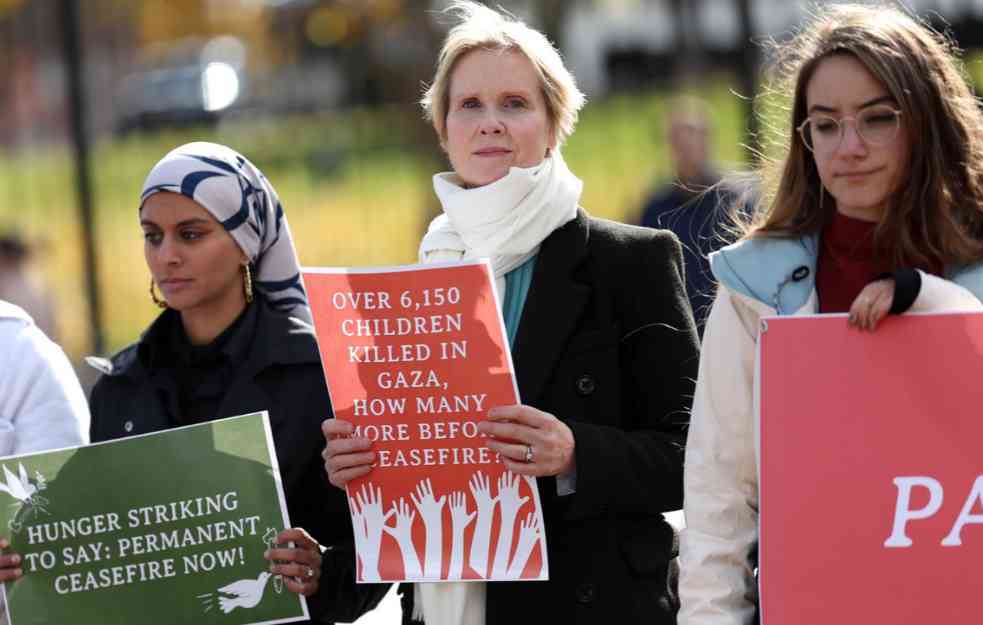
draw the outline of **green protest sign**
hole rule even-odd
[[[263,554],[281,529],[290,527],[266,412],[88,446],[0,459],[0,535],[10,536],[13,550],[22,555],[23,578],[4,587],[10,625],[69,623],[76,625],[118,625],[187,623],[225,625],[292,622],[307,619],[307,603],[284,587],[282,578],[271,576]]]

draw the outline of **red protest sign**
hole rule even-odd
[[[308,269],[303,273],[335,415],[356,425],[358,435],[373,439],[377,461],[369,475],[347,484],[358,558],[358,581],[546,579],[548,571],[540,501],[534,480],[509,473],[476,429],[491,407],[519,403],[511,358],[488,263],[474,262],[449,265],[422,265],[377,269]]]
[[[928,623],[975,625],[981,620],[974,604],[979,585],[976,574],[983,535],[983,463],[979,449],[983,426],[979,414],[983,399],[983,314],[948,314],[890,317],[872,334],[849,328],[844,316],[766,319],[760,339],[760,577],[762,624],[922,625]]]

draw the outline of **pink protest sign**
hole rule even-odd
[[[849,328],[844,316],[766,319],[760,340],[760,581],[763,624],[867,625],[871,623],[973,625],[981,622],[977,607],[979,555],[983,549],[983,419],[979,418],[983,400],[983,314],[945,314],[890,317],[872,334]]]

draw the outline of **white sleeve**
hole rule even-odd
[[[0,455],[18,454],[88,443],[89,411],[85,396],[73,369],[64,352],[31,322],[20,319],[2,319],[0,323],[0,419]]]
[[[906,312],[970,312],[983,310],[983,306],[978,297],[969,290],[949,280],[918,270],[921,280],[921,286],[917,297]]]
[[[721,286],[706,325],[686,450],[684,480],[684,508],[686,527],[681,533],[680,554],[681,573],[679,625],[747,625],[753,621],[757,591],[749,556],[757,544],[758,497],[753,398],[756,338],[742,320],[729,293]]]

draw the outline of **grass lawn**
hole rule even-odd
[[[99,256],[98,275],[107,348],[114,350],[135,339],[158,312],[148,297],[149,275],[143,259],[142,237],[137,218],[137,199],[144,177],[155,162],[170,149],[189,140],[209,140],[225,143],[243,152],[268,175],[281,196],[303,265],[385,265],[415,262],[417,242],[436,206],[429,177],[447,164],[434,162],[432,145],[420,150],[414,119],[386,110],[296,116],[274,120],[238,120],[214,128],[118,139],[104,138],[95,147],[92,161]],[[75,361],[90,349],[79,226],[70,153],[66,146],[43,146],[0,155],[0,231],[19,230],[31,240],[46,243],[38,268],[55,292],[62,344]],[[647,191],[671,174],[661,125],[667,94],[653,93],[611,98],[589,104],[563,152],[572,170],[586,182],[582,203],[593,215],[633,222]],[[741,103],[721,79],[700,93],[711,101],[716,124],[715,155],[724,168],[742,161],[743,124]]]

